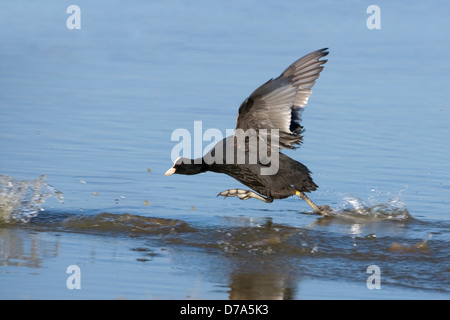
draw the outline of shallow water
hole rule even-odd
[[[78,2],[82,15],[81,30],[66,29],[66,7],[55,1],[39,4],[18,1],[0,6],[0,171],[0,298],[27,299],[231,299],[254,298],[287,299],[341,298],[350,299],[448,299],[450,295],[450,223],[449,214],[450,168],[450,117],[448,89],[450,52],[447,3],[404,5],[381,2],[381,30],[368,30],[366,24],[368,2],[339,4],[329,1],[307,4],[298,2],[234,3],[175,2],[163,5],[138,1],[131,7],[119,1]],[[257,86],[280,73],[298,57],[322,47],[330,47],[329,59],[303,114],[304,142],[300,149],[285,153],[307,165],[320,189],[310,194],[312,201],[332,207],[333,215],[327,219],[313,214],[307,204],[295,197],[267,204],[254,200],[222,199],[215,196],[221,191],[241,185],[225,175],[163,176],[171,165],[172,131],[180,127],[193,131],[194,121],[202,121],[203,129],[217,128],[223,131],[234,127],[238,106]],[[81,268],[81,289],[68,289],[69,265]],[[368,266],[379,266],[381,289],[368,289]]]

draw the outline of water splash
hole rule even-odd
[[[0,222],[21,222],[26,223],[40,212],[44,210],[42,206],[48,197],[54,197],[63,204],[64,197],[62,193],[47,183],[45,175],[42,175],[38,178],[30,181],[22,180],[17,180],[10,176],[6,175],[2,175],[0,178]]]
[[[388,220],[403,221],[411,219],[412,217],[409,212],[405,203],[398,196],[392,199],[389,199],[383,203],[376,199],[369,199],[366,201],[353,196],[345,196],[343,199],[343,204],[338,208],[332,210],[330,215],[337,217],[349,217],[380,220]]]

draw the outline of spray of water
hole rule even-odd
[[[379,197],[370,197],[367,201],[353,196],[344,196],[342,208],[333,211],[337,215],[350,215],[369,218],[380,219],[397,220],[402,221],[410,219],[411,217],[406,205],[401,199],[401,192],[400,194],[381,203]]]
[[[62,193],[47,183],[45,175],[42,175],[37,179],[26,181],[17,180],[10,176],[6,175],[2,175],[0,178],[0,223],[5,222],[19,222],[26,223],[40,212],[44,210],[42,206],[48,197],[53,197],[62,203],[64,199]]]

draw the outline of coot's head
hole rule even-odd
[[[191,175],[200,173],[204,171],[202,163],[198,164],[197,164],[195,160],[186,158],[178,157],[175,161],[173,166],[164,174],[167,176],[173,174],[178,174]]]

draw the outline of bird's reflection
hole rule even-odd
[[[301,254],[310,250],[300,247],[296,248],[286,240],[299,233],[299,229],[280,225],[274,225],[271,218],[266,218],[264,223],[259,225],[249,220],[247,225],[241,217],[238,223],[243,226],[227,229],[226,238],[222,243],[222,248],[226,248],[229,253],[226,256],[230,267],[228,271],[229,283],[229,300],[279,300],[294,299],[297,291],[298,277],[293,266],[294,260],[289,258],[286,252]]]
[[[295,279],[289,275],[273,272],[262,273],[256,272],[245,273],[244,270],[238,270],[230,275],[229,294],[229,300],[289,300],[294,299],[297,288],[297,284]]]

